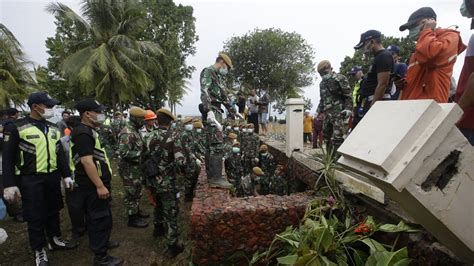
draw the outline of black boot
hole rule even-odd
[[[103,256],[98,256],[96,255],[94,259],[94,261],[93,265],[96,266],[115,266],[122,265],[124,261],[123,259],[119,257],[115,257],[107,255]]]
[[[150,216],[151,215],[145,212],[140,209],[139,209],[136,215],[140,218],[149,218]]]
[[[109,240],[107,243],[107,248],[108,250],[118,248],[120,246],[120,242],[112,240]]]
[[[128,226],[131,227],[140,228],[144,228],[148,226],[148,222],[141,218],[136,215],[129,215],[128,222]]]
[[[21,223],[25,222],[22,214],[18,214],[14,216],[14,221],[19,222],[17,223]]]
[[[174,244],[170,246],[168,246],[167,255],[172,258],[176,257],[176,256],[184,251],[184,247],[178,244]]]
[[[48,245],[48,249],[51,251],[62,250],[68,250],[77,248],[78,244],[77,242],[73,241],[68,241],[61,238],[63,237],[54,237],[49,241]]]
[[[163,225],[156,225],[155,223],[153,233],[153,237],[157,238],[158,237],[164,236],[165,232]]]

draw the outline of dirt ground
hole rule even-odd
[[[191,257],[190,243],[188,239],[191,203],[185,203],[181,197],[180,208],[180,235],[181,241],[186,247],[185,251],[174,259],[169,259],[165,254],[165,247],[163,243],[163,238],[153,238],[152,233],[153,228],[151,218],[149,218],[150,226],[144,229],[131,228],[127,226],[126,216],[123,201],[123,192],[121,180],[119,176],[114,174],[112,185],[112,189],[113,201],[112,205],[113,217],[113,229],[111,239],[121,242],[119,247],[110,251],[110,255],[125,257],[125,265],[190,265]],[[7,232],[9,237],[5,243],[0,246],[0,265],[34,265],[34,256],[29,247],[26,223],[15,223],[12,218],[8,217],[4,220],[0,221],[0,228],[4,228]],[[93,255],[89,248],[88,240],[87,236],[82,236],[79,241],[79,246],[76,250],[48,252],[49,261],[51,265],[59,265],[63,266],[72,265],[92,265]],[[68,215],[64,208],[61,212],[61,227],[63,234],[66,238],[70,238],[71,234],[71,227]],[[152,207],[148,204],[145,194],[142,199],[141,208],[152,215]]]

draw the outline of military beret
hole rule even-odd
[[[234,133],[229,133],[228,136],[230,139],[237,139],[238,136]]]
[[[159,113],[163,114],[171,118],[173,121],[177,119],[176,118],[169,110],[164,108],[161,108],[156,112]]]
[[[329,61],[327,60],[322,60],[317,66],[317,71],[320,73],[324,70],[330,67],[331,67],[331,65]]]
[[[123,115],[122,112],[118,111],[117,110],[114,114],[115,116],[119,115]]]
[[[193,119],[191,117],[187,117],[183,120],[183,124],[188,124],[193,122]]]
[[[238,147],[236,146],[240,147],[240,142],[237,141],[233,143],[232,146],[233,147]]]
[[[254,128],[254,124],[253,123],[249,123],[247,126],[247,128]]]
[[[223,53],[219,53],[219,58],[220,56],[229,67],[231,70],[233,67],[232,62],[230,58],[227,54]]]
[[[258,175],[259,176],[265,175],[264,174],[263,170],[259,167],[254,167],[252,170],[254,174]]]
[[[264,144],[260,146],[259,151],[268,151],[268,146]]]
[[[193,127],[196,128],[203,128],[203,126],[202,122],[198,121],[197,121],[193,123]]]
[[[133,107],[131,108],[130,108],[129,112],[130,116],[136,117],[139,118],[144,118],[147,114],[146,110],[143,109],[139,107]]]

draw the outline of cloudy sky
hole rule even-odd
[[[443,27],[458,26],[465,43],[467,43],[470,33],[470,20],[460,16],[459,9],[462,0],[360,0],[356,1],[342,0],[220,0],[175,0],[175,2],[193,6],[199,40],[196,44],[197,52],[195,56],[189,59],[189,64],[194,65],[197,69],[190,81],[191,90],[178,108],[178,112],[186,115],[197,114],[197,104],[199,100],[199,74],[201,69],[212,64],[217,54],[222,48],[224,42],[233,36],[238,36],[257,28],[263,29],[272,27],[300,33],[315,50],[316,62],[326,59],[330,60],[336,70],[345,56],[354,54],[353,47],[358,41],[362,32],[371,29],[377,29],[386,35],[398,37],[404,36],[408,33],[397,30],[401,24],[405,23],[411,13],[420,7],[431,6],[438,15],[438,26]],[[0,22],[6,25],[16,36],[23,46],[28,58],[37,64],[46,65],[48,56],[46,52],[45,41],[47,37],[55,35],[54,17],[43,10],[50,1],[44,0],[0,0]],[[317,78],[312,86],[305,88],[305,96],[311,98],[314,104],[313,113],[319,100],[319,81]],[[454,76],[457,80],[461,70],[464,54],[461,54],[455,66]],[[80,0],[61,1],[79,12]]]

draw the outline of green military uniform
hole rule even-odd
[[[288,185],[286,180],[284,176],[281,172],[277,172],[270,178],[269,189],[269,193],[278,195],[282,196],[288,194]]]
[[[244,169],[246,173],[249,173],[251,170],[256,164],[256,160],[258,155],[259,143],[259,136],[252,131],[253,127],[252,128],[253,124],[249,124],[249,127],[247,128],[247,132],[243,133],[242,137],[243,145],[244,145],[242,148],[244,164]]]
[[[320,102],[316,112],[325,114],[323,125],[323,136],[328,148],[333,147],[336,149],[342,144],[344,136],[348,129],[345,115],[342,111],[348,111],[352,110],[351,95],[351,89],[347,78],[343,75],[332,72],[322,76],[322,79],[320,83]]]
[[[242,163],[242,158],[240,152],[240,143],[236,142],[235,141],[232,148],[236,148],[236,150],[231,152],[225,159],[225,170],[227,177],[228,177],[235,188],[239,188],[240,184],[240,182],[244,174],[244,171]]]
[[[262,145],[260,149],[259,158],[259,166],[265,174],[266,175],[263,175],[260,181],[261,186],[261,190],[260,194],[264,195],[270,193],[269,188],[270,180],[273,175],[275,171],[276,165],[273,155],[268,152],[268,149],[266,145]]]
[[[165,232],[165,238],[167,246],[177,245],[178,237],[178,197],[177,198],[178,189],[176,185],[176,169],[184,166],[185,162],[185,157],[181,149],[182,146],[179,139],[174,139],[172,132],[164,127],[160,126],[159,129],[152,132],[147,140],[146,146],[149,153],[157,156],[159,164],[157,165],[159,174],[155,177],[146,179],[146,183],[154,196],[156,201],[155,213],[154,217],[155,229],[159,228]],[[172,114],[168,110],[164,110],[163,113],[173,118]]]
[[[139,208],[139,203],[142,196],[142,181],[140,165],[141,156],[142,156],[144,148],[144,143],[140,133],[129,121],[119,134],[119,144],[118,149],[120,158],[119,167],[120,171],[119,172],[123,182],[124,194],[124,200],[126,211],[129,216],[138,214]]]

